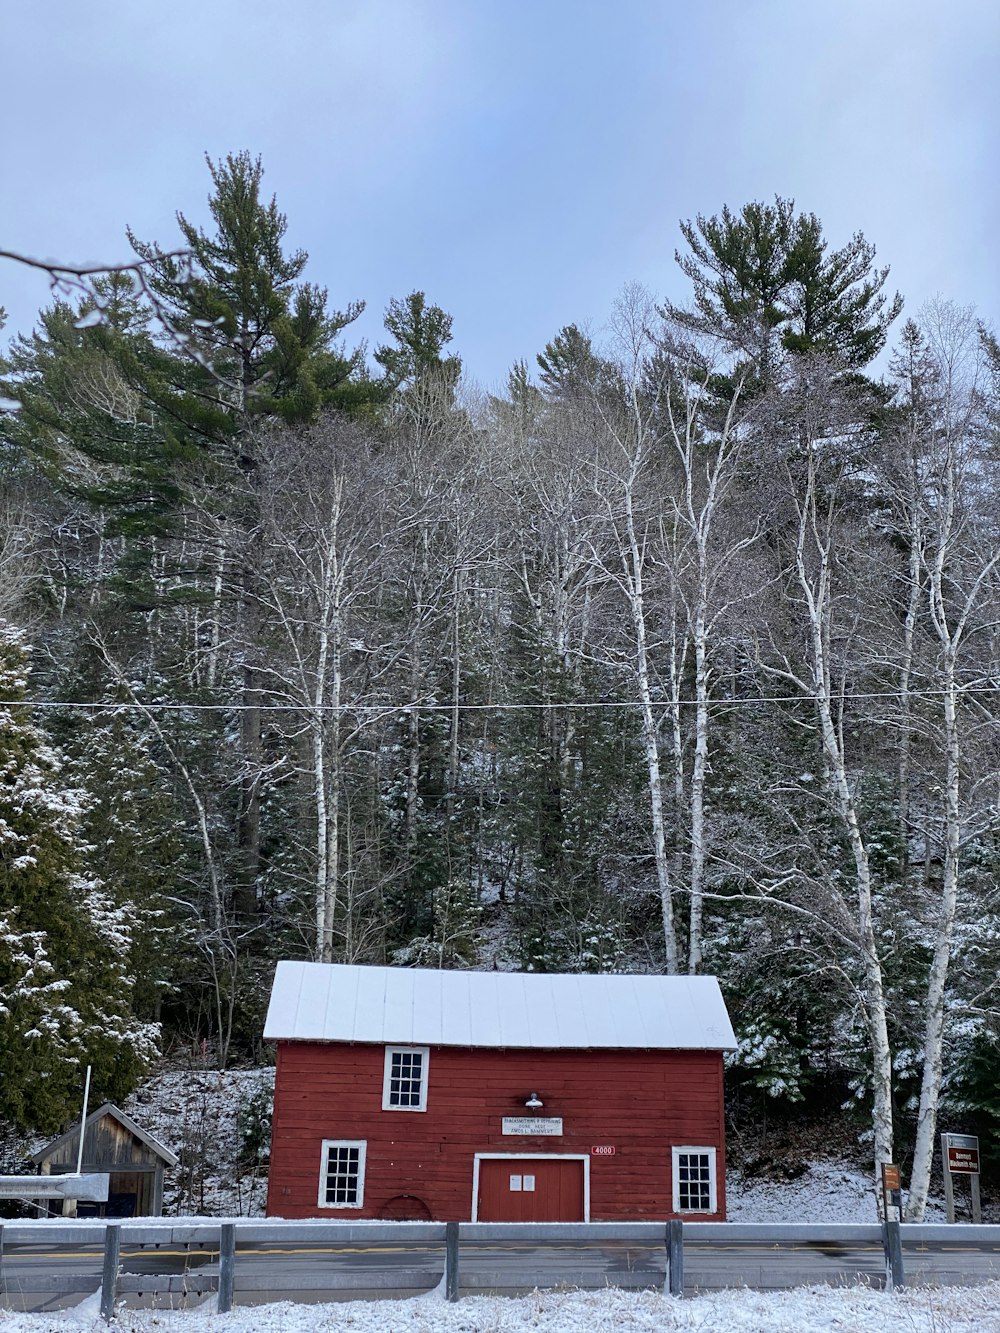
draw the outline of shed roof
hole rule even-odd
[[[264,1033],[267,1040],[327,1041],[462,1046],[492,1048],[735,1049],[736,1041],[717,979],[705,976],[542,974],[429,970],[281,961],[277,967]]]
[[[168,1165],[173,1167],[180,1160],[175,1154],[158,1140],[140,1127],[125,1113],[112,1103],[105,1103],[87,1116],[85,1124],[85,1134],[89,1129],[106,1115],[111,1116],[131,1134]],[[32,1155],[31,1160],[39,1165],[70,1142],[79,1140],[80,1127],[78,1123],[63,1134],[50,1142]]]

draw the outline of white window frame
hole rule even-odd
[[[318,1204],[320,1208],[336,1210],[351,1209],[361,1209],[364,1205],[364,1193],[367,1144],[366,1140],[337,1140],[323,1139],[322,1144]],[[326,1198],[327,1181],[330,1150],[336,1148],[359,1148],[357,1187],[357,1201],[353,1203],[328,1202]]]
[[[474,1154],[471,1217],[472,1222],[478,1222],[478,1200],[481,1162],[485,1160],[508,1160],[512,1166],[519,1160],[564,1160],[581,1161],[583,1165],[583,1194],[584,1222],[590,1222],[590,1173],[591,1163],[589,1155],[584,1154],[535,1152],[531,1153],[502,1153],[483,1152]]]
[[[672,1207],[674,1213],[685,1215],[706,1214],[716,1213],[718,1209],[717,1178],[717,1148],[705,1145],[682,1145],[672,1147]],[[680,1201],[679,1159],[681,1154],[708,1155],[710,1172],[709,1185],[710,1207],[706,1209],[681,1208]]]
[[[422,1046],[394,1045],[385,1047],[382,1109],[386,1111],[407,1113],[412,1112],[425,1112],[427,1107],[427,1099],[429,1075],[429,1047]],[[422,1056],[422,1074],[419,1104],[414,1106],[400,1106],[390,1104],[390,1087],[392,1071],[392,1058],[394,1054],[418,1054]]]

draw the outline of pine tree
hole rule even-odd
[[[444,350],[452,339],[452,317],[444,312],[439,305],[428,305],[423,292],[412,292],[402,301],[391,299],[385,312],[385,327],[397,345],[385,344],[375,350],[375,359],[385,373],[384,392],[397,393],[434,380],[453,399],[461,371],[461,356],[444,356]]]
[[[208,204],[216,227],[211,235],[178,212],[178,224],[188,251],[186,259],[128,234],[143,269],[150,300],[138,291],[134,275],[122,270],[97,279],[75,304],[61,299],[43,313],[36,333],[16,340],[3,374],[3,392],[22,407],[13,429],[16,440],[48,465],[54,480],[107,511],[108,531],[162,536],[174,534],[186,504],[209,485],[218,491],[234,467],[246,474],[254,469],[250,427],[264,415],[299,423],[314,419],[323,406],[362,411],[377,395],[364,367],[363,348],[348,352],[337,339],[363,310],[363,302],[351,302],[344,311],[328,310],[326,290],[300,280],[308,258],[304,251],[285,252],[286,216],[262,197],[263,164],[244,152],[208,164],[214,188]]]
[[[208,203],[216,228],[211,236],[178,213],[178,224],[192,257],[187,265],[129,235],[135,250],[151,272],[150,283],[171,331],[190,353],[179,361],[182,372],[158,405],[162,417],[183,423],[181,435],[222,464],[221,480],[229,486],[207,497],[209,507],[227,509],[235,551],[231,561],[237,635],[244,647],[239,751],[242,770],[238,824],[239,863],[234,904],[238,917],[253,918],[261,869],[260,786],[262,685],[255,591],[252,585],[253,546],[257,506],[254,422],[267,415],[300,425],[315,419],[321,407],[358,407],[375,393],[366,389],[362,350],[347,355],[335,340],[361,313],[364,303],[354,302],[343,311],[327,311],[327,291],[299,281],[308,259],[304,251],[285,252],[286,216],[261,196],[262,162],[243,152],[208,164],[215,190]],[[250,484],[235,485],[234,467]]]
[[[735,214],[725,205],[721,215],[680,222],[688,253],[674,252],[678,265],[693,285],[693,309],[668,302],[663,312],[681,328],[719,340],[733,356],[732,368],[715,387],[727,398],[741,380],[746,394],[768,388],[774,381],[784,355],[818,352],[832,357],[844,369],[857,372],[870,363],[884,345],[890,325],[902,309],[902,298],[884,293],[889,268],[874,268],[875,249],[859,232],[842,248],[830,251],[817,215],[796,213],[794,201],[777,197],[772,205],[754,200]]]
[[[574,324],[564,326],[536,357],[543,391],[550,400],[567,402],[578,401],[613,388],[615,379],[613,367],[594,352],[591,338]]]
[[[217,163],[206,157],[214,188],[208,204],[217,229],[211,236],[178,212],[177,220],[191,259],[172,258],[156,245],[142,242],[129,230],[130,243],[151,274],[149,282],[172,334],[188,351],[197,371],[191,385],[179,385],[180,390],[199,388],[207,408],[189,419],[192,427],[200,423],[209,439],[222,432],[239,437],[251,415],[276,414],[291,422],[312,420],[321,406],[354,406],[358,379],[363,380],[363,351],[346,352],[335,340],[362,313],[364,302],[352,302],[342,311],[327,311],[327,290],[299,280],[309,258],[305,251],[284,252],[287,216],[279,211],[274,197],[266,203],[262,195],[263,162],[243,151]],[[238,450],[241,467],[249,460]]]
[[[155,345],[150,332],[150,315],[126,274],[115,273],[95,279],[92,293],[73,304],[60,299],[42,313],[34,333],[15,339],[5,367],[5,390],[20,407],[8,431],[25,464],[42,471],[61,497],[86,504],[103,513],[105,535],[143,538],[168,532],[184,498],[184,468],[196,455],[172,426],[166,429],[143,384],[162,382],[173,359]]]

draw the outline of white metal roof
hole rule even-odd
[[[495,1048],[734,1049],[737,1044],[717,979],[705,976],[538,974],[429,970],[282,961],[278,963],[264,1033],[265,1039],[460,1046]]]

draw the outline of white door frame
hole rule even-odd
[[[480,1176],[480,1163],[484,1160],[565,1160],[580,1161],[584,1163],[583,1186],[583,1198],[584,1222],[590,1222],[590,1157],[586,1154],[553,1153],[537,1152],[531,1153],[495,1152],[474,1153],[471,1221],[478,1222],[478,1195]]]

